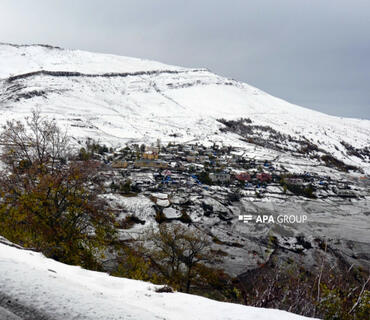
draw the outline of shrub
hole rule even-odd
[[[182,209],[182,213],[180,218],[179,219],[180,221],[184,223],[188,223],[188,224],[192,222],[191,218],[184,209],[183,211]]]
[[[163,212],[159,207],[156,212],[155,218],[156,222],[160,224],[167,221],[167,219]]]
[[[125,229],[129,229],[131,228],[136,224],[145,224],[145,221],[144,221],[140,219],[134,215],[129,215],[125,217],[125,219],[121,222],[121,226]]]
[[[213,183],[209,176],[209,173],[205,171],[202,171],[199,175],[198,180],[202,183],[208,185],[212,185]]]
[[[120,192],[124,194],[130,194],[131,190],[131,180],[127,179],[125,183],[120,185]]]

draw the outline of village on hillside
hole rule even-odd
[[[314,172],[291,173],[280,163],[269,160],[252,158],[242,150],[232,146],[222,147],[215,144],[210,147],[197,144],[180,144],[170,143],[164,147],[159,140],[156,145],[133,144],[119,150],[115,150],[96,144],[90,144],[80,150],[80,157],[86,157],[93,152],[93,158],[101,160],[100,175],[105,183],[106,192],[133,195],[141,192],[145,193],[162,192],[172,193],[181,192],[194,192],[203,190],[224,192],[228,193],[228,198],[237,200],[241,197],[246,197],[258,199],[268,198],[286,200],[294,196],[303,199],[340,199],[348,201],[364,196],[367,188],[358,187],[358,185],[366,185],[367,180],[364,176],[354,181],[341,179],[337,180],[329,176],[320,175]]]

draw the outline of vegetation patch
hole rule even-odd
[[[146,222],[142,220],[137,217],[138,216],[132,215],[128,215],[121,221],[120,226],[124,229],[128,229],[132,228],[135,224],[139,224],[144,225],[145,223]]]
[[[0,233],[9,240],[23,246],[41,251],[47,256],[66,263],[79,265],[92,269],[100,269],[99,258],[107,244],[115,239],[114,218],[109,209],[109,205],[98,196],[102,190],[102,186],[95,180],[99,163],[88,160],[79,160],[71,154],[68,136],[58,128],[55,122],[42,118],[38,112],[34,111],[31,118],[24,123],[17,121],[8,121],[1,134],[0,140],[5,143],[1,156],[4,168],[0,173]]]

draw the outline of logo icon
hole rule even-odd
[[[242,222],[247,223],[252,220],[253,216],[252,218],[252,215],[239,215],[239,221],[244,221]]]

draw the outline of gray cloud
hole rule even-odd
[[[105,0],[76,1],[70,0],[57,0],[53,1],[1,0],[0,41],[22,43],[47,43],[61,46],[158,60],[167,63],[191,67],[206,67],[217,73],[243,81],[291,102],[336,115],[370,119],[370,2],[366,0],[257,0],[253,1],[237,0],[222,1],[214,0],[137,0],[133,1]]]

